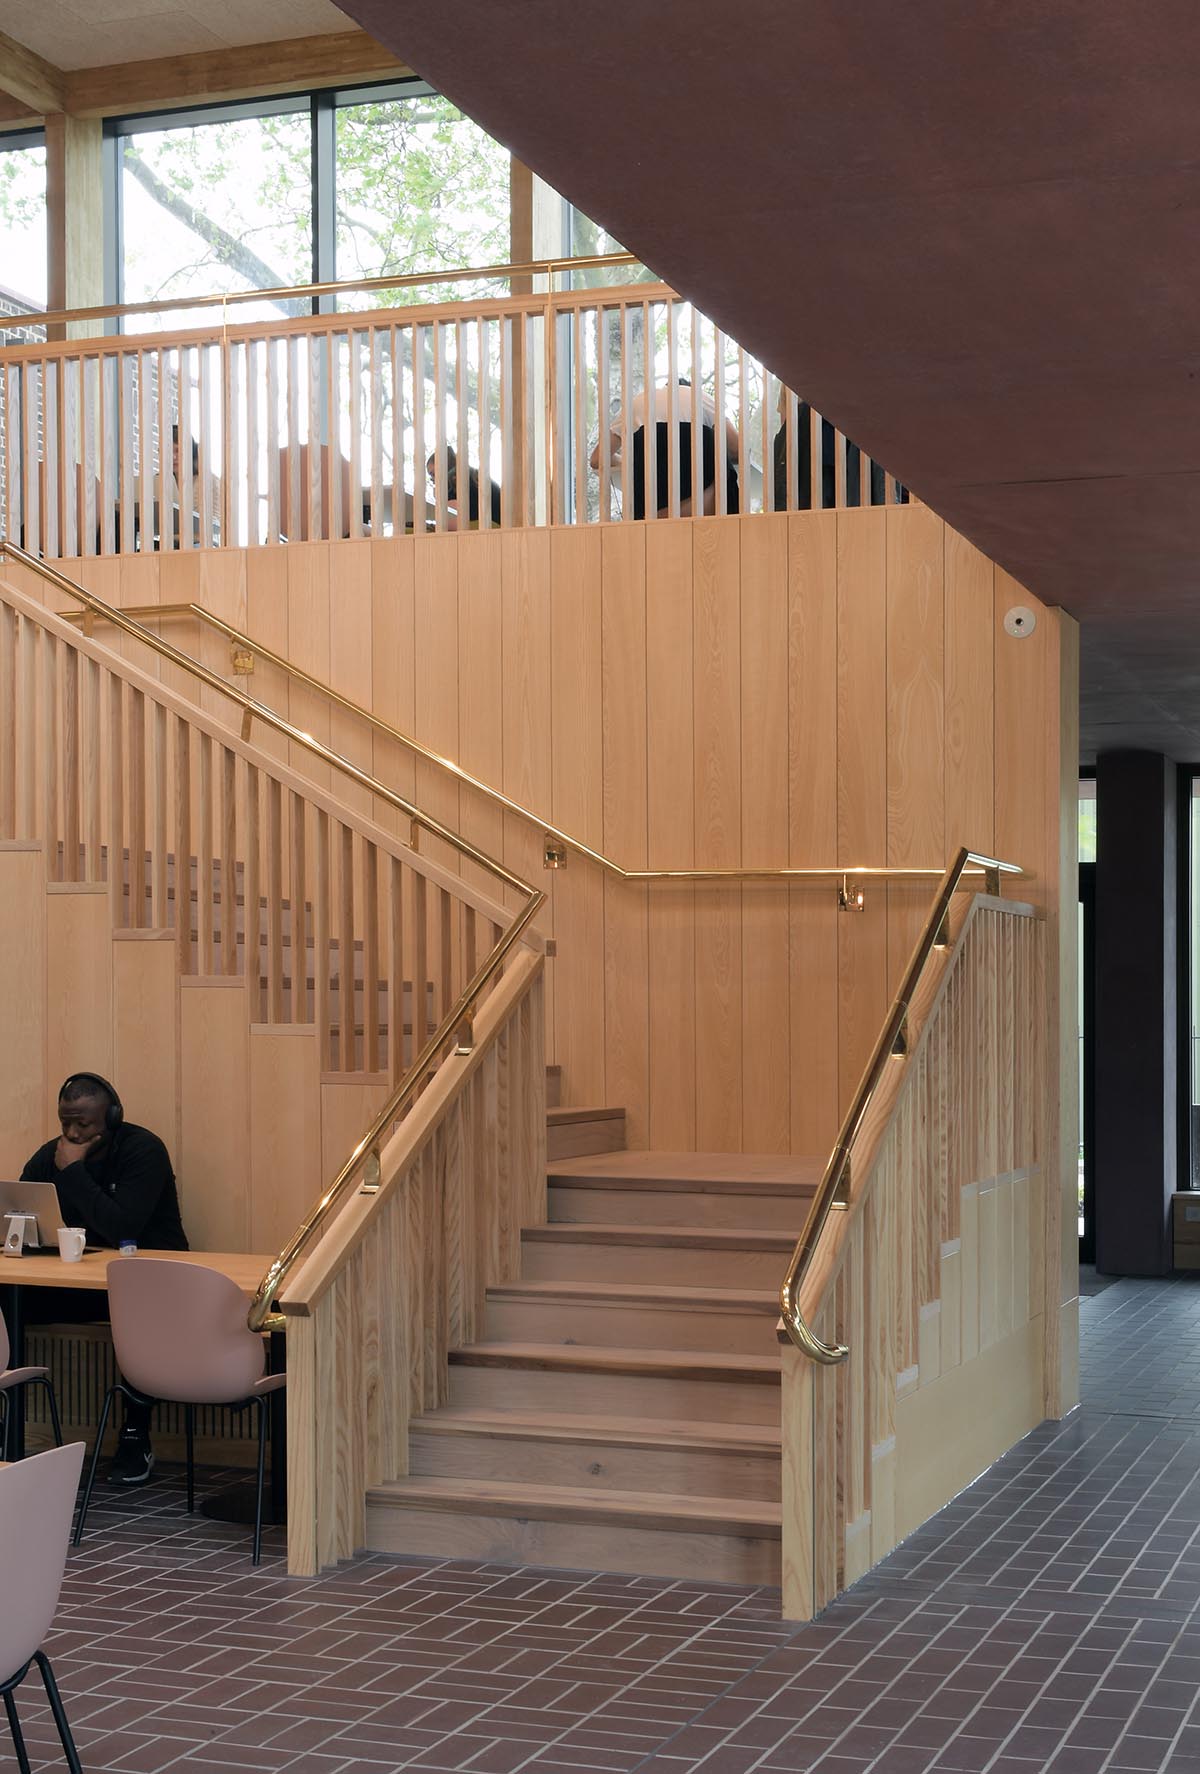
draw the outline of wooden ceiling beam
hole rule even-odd
[[[60,112],[65,109],[66,75],[26,47],[0,32],[0,91],[29,108],[33,113],[42,115]]]
[[[80,70],[66,75],[65,110],[78,117],[101,117],[168,107],[204,103],[401,77],[412,73],[407,66],[363,31],[356,30]]]

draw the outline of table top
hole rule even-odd
[[[100,1250],[85,1254],[79,1262],[69,1264],[56,1255],[29,1255],[18,1258],[0,1259],[0,1287],[8,1285],[104,1290],[107,1285],[107,1266],[119,1253],[113,1250]],[[253,1254],[140,1250],[138,1255],[199,1264],[228,1275],[248,1297],[253,1295],[275,1256]]]

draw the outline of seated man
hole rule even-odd
[[[443,453],[445,480],[445,497],[448,505],[447,528],[453,530],[465,527],[478,528],[480,521],[480,471],[468,463],[467,476],[467,526],[463,524],[459,500],[457,457],[454,448],[446,446]],[[502,497],[500,485],[493,480],[490,484],[489,510],[493,527],[500,526],[502,512]],[[428,478],[436,490],[437,451],[430,453],[426,465]]]
[[[55,1182],[64,1223],[85,1227],[88,1243],[117,1249],[126,1240],[150,1250],[188,1250],[171,1163],[165,1144],[148,1129],[126,1122],[115,1087],[95,1074],[76,1073],[60,1089],[58,1107],[61,1134],[38,1149],[23,1168],[22,1180]],[[108,1475],[108,1482],[129,1487],[147,1482],[153,1469],[148,1407],[127,1399],[117,1452]],[[93,1322],[106,1316],[105,1298],[75,1289],[28,1289],[27,1322]]]
[[[702,393],[699,398],[686,378],[678,378],[673,397],[668,384],[654,390],[652,412],[655,425],[655,490],[658,517],[670,515],[670,425],[673,404],[678,441],[679,516],[711,515],[717,511],[716,466],[716,410],[713,401]],[[644,391],[637,394],[630,403],[629,424],[632,429],[631,474],[634,519],[646,518],[646,416],[650,404]],[[726,419],[724,427],[725,454],[725,512],[732,515],[739,512],[738,435],[731,421]],[[622,412],[610,418],[607,444],[601,435],[591,453],[589,466],[598,470],[604,449],[615,479],[620,473],[626,416]],[[694,495],[692,430],[698,407],[701,429],[701,470],[703,483],[698,504]]]

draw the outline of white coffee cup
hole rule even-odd
[[[61,1227],[58,1232],[58,1241],[60,1257],[64,1262],[77,1262],[81,1260],[84,1253],[86,1241],[86,1233],[83,1228],[69,1227]]]

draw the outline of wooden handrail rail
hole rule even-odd
[[[427,272],[377,276],[353,280],[331,280],[284,286],[169,298],[137,304],[110,304],[0,316],[0,332],[36,325],[55,326],[151,313],[173,312],[213,306],[222,310],[259,301],[311,300],[326,295],[407,288],[476,280],[498,280],[505,277],[553,276],[564,270],[581,270],[640,264],[632,253],[620,252],[573,257],[558,257],[472,267],[431,270]]]
[[[659,881],[713,883],[740,881],[873,881],[882,883],[942,879],[943,871],[936,867],[830,865],[815,867],[627,870],[606,854],[546,820],[538,814],[346,696],[262,642],[197,603],[127,606],[122,613],[138,622],[167,619],[197,620],[230,641],[234,648],[247,649],[356,718],[361,719],[375,731],[489,800],[492,804],[542,830],[545,842],[545,867],[562,867],[562,859],[556,852],[564,848],[592,862],[618,881],[637,884]],[[1010,874],[1022,874],[1016,865],[971,858],[967,871],[978,873],[990,866]],[[88,612],[71,612],[65,619],[87,625]],[[176,663],[190,656],[175,652]]]
[[[945,945],[949,907],[969,868],[983,869],[989,891],[999,896],[1002,875],[1021,873],[1019,866],[961,847],[944,874],[900,985],[846,1115],[780,1289],[781,1324],[788,1339],[815,1363],[834,1366],[849,1357],[850,1349],[841,1343],[826,1344],[809,1328],[800,1309],[799,1294],[830,1213],[849,1206],[851,1151],[892,1057],[904,1057],[908,1050],[908,1015],[922,975],[934,949]]]

